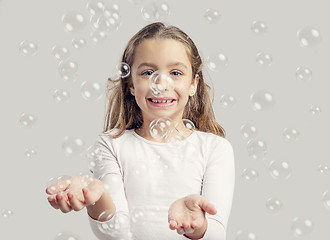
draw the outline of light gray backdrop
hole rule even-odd
[[[301,239],[330,239],[330,209],[323,204],[330,196],[323,198],[323,193],[330,190],[330,171],[323,171],[329,163],[328,145],[329,125],[329,82],[330,18],[326,1],[318,0],[267,1],[261,0],[233,1],[182,1],[166,0],[171,12],[166,21],[181,28],[194,40],[205,60],[210,55],[219,52],[227,56],[229,64],[215,72],[205,67],[209,81],[214,87],[214,110],[218,121],[224,128],[234,148],[236,168],[236,184],[232,210],[227,229],[228,239],[266,239],[270,240],[285,239],[296,239],[293,221],[297,217],[301,220],[310,220],[313,226],[305,226]],[[65,155],[61,145],[65,136],[82,138],[85,149],[92,144],[103,127],[105,108],[105,96],[95,102],[82,98],[80,85],[85,81],[104,83],[119,60],[127,42],[137,31],[148,23],[141,14],[141,8],[149,1],[113,1],[119,5],[122,22],[118,31],[111,32],[103,42],[95,44],[89,34],[92,30],[90,23],[78,33],[65,32],[61,16],[71,11],[79,11],[87,17],[86,0],[31,1],[1,0],[0,5],[0,22],[1,134],[0,210],[13,212],[9,217],[0,216],[0,239],[53,239],[61,232],[71,233],[81,240],[97,239],[90,230],[85,211],[64,214],[51,208],[46,198],[45,188],[49,178],[64,174],[75,175],[87,171],[86,158]],[[76,81],[64,81],[59,74],[57,60],[51,53],[51,48],[56,44],[66,47],[71,58],[77,62],[79,69]],[[244,123],[254,125],[258,131],[258,137],[267,143],[267,154],[263,160],[256,160],[249,156],[246,139],[239,130]],[[276,104],[266,111],[254,111],[250,97],[253,92],[264,89],[270,91]],[[321,33],[321,41],[314,40],[315,46],[303,47],[299,44],[298,30],[310,25]],[[270,175],[269,165],[272,160],[288,163],[293,173],[286,179],[276,179]],[[33,41],[38,49],[34,55],[23,56],[19,50],[20,43],[25,40]],[[311,70],[312,78],[307,82],[296,77],[296,68],[303,65]],[[69,102],[56,102],[53,96],[56,89],[64,89],[70,93]],[[255,19],[267,24],[267,31],[259,36],[250,29]],[[273,59],[271,65],[261,65],[255,60],[259,52],[269,53]],[[208,22],[204,16],[208,8],[217,10],[221,15],[218,22]],[[24,112],[34,116],[37,121],[30,127],[24,127],[19,121]],[[296,140],[288,140],[283,135],[284,128],[295,128],[300,134]],[[266,205],[269,198],[279,199],[283,206],[276,211],[270,211]],[[222,95],[233,96],[237,101],[230,107],[225,107],[220,100]],[[255,181],[241,177],[245,169],[255,170],[259,174]],[[86,39],[86,45],[79,49],[74,48],[71,42],[76,36]],[[310,109],[313,104],[322,110],[317,114],[311,114]],[[25,152],[26,148],[34,149],[37,153],[29,158]]]

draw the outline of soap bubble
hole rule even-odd
[[[228,64],[228,60],[227,56],[222,53],[214,53],[207,57],[206,62],[209,69],[213,71],[219,71],[220,68],[223,68],[227,66]]]
[[[320,115],[320,114],[322,111],[320,107],[313,105],[312,105],[309,110],[310,113],[314,115]]]
[[[330,172],[330,167],[329,166],[324,164],[320,164],[318,167],[318,172],[321,172],[319,173],[324,174]]]
[[[276,103],[271,93],[265,90],[259,90],[250,95],[250,100],[253,105],[253,110],[256,111],[263,111],[271,109],[275,104]]]
[[[312,78],[312,71],[308,68],[303,66],[296,68],[296,78],[301,81],[306,82],[311,80]]]
[[[326,209],[330,209],[330,191],[325,191],[324,193],[323,191],[322,199],[324,206]]]
[[[81,96],[86,100],[91,100],[95,101],[100,99],[103,96],[104,88],[100,83],[96,82],[85,81],[81,84],[80,88]]]
[[[26,128],[30,128],[35,124],[36,120],[36,118],[32,115],[28,113],[23,113],[20,117],[19,122],[21,126]]]
[[[98,219],[99,222],[100,220],[100,223],[98,223],[98,227],[100,230],[102,232],[113,237],[120,237],[122,232],[129,232],[130,223],[129,220],[129,215],[126,213],[122,211],[117,211],[113,212],[109,210],[105,211],[106,212],[101,213]]]
[[[72,40],[72,44],[74,48],[79,49],[80,49],[86,45],[86,40],[83,38],[73,38]]]
[[[89,14],[94,15],[103,13],[104,9],[105,8],[104,3],[103,1],[95,0],[89,0],[87,4],[86,3],[86,8],[89,13]]]
[[[235,97],[230,95],[222,95],[220,98],[220,102],[223,107],[225,108],[229,108],[233,107],[236,103],[237,102]]]
[[[182,119],[182,121],[185,127],[190,130],[195,130],[195,125],[191,120],[187,119]]]
[[[153,72],[151,76],[149,78],[149,84],[151,91],[152,89],[152,94],[156,97],[164,94],[166,90],[167,91],[171,91],[174,89],[174,85],[175,83],[171,77],[166,73],[160,72],[162,71],[156,70],[158,71]]]
[[[142,207],[134,207],[130,215],[130,217],[133,223],[137,223],[141,225],[145,225],[146,224],[145,219],[147,214],[145,209]]]
[[[273,60],[271,55],[269,53],[265,53],[261,52],[257,54],[256,59],[257,63],[259,63],[261,65],[266,65],[270,66],[271,65]]]
[[[55,101],[59,103],[60,102],[69,102],[70,98],[70,93],[68,91],[61,89],[56,89],[54,92],[53,97]]]
[[[106,17],[102,14],[95,14],[97,15],[93,15],[90,20],[91,25],[94,31],[107,32],[109,32],[111,27],[110,23]]]
[[[308,236],[309,236],[312,231],[314,227],[314,226],[313,222],[309,219],[306,218],[306,219],[295,217],[291,226],[291,230],[293,231],[295,237]]]
[[[79,138],[72,137],[66,136],[64,139],[62,146],[62,148],[66,156],[75,156],[81,154],[84,150],[84,146],[85,144],[83,140]]]
[[[279,212],[282,207],[283,207],[283,202],[278,199],[274,197],[270,197],[269,199],[268,197],[266,204],[266,208],[271,212],[275,213]]]
[[[291,176],[292,170],[288,163],[284,161],[271,161],[269,165],[269,169],[271,176],[275,179],[287,179]]]
[[[257,238],[256,234],[252,233],[253,232],[248,232],[241,230],[237,232],[235,238],[235,240],[257,240]]]
[[[90,36],[94,44],[98,44],[105,41],[105,40],[108,36],[105,32],[99,31],[91,31],[90,34]]]
[[[33,42],[31,41],[25,40],[21,42],[19,46],[19,52],[24,56],[32,56],[36,55],[38,49],[37,45]]]
[[[51,50],[51,55],[55,57],[58,61],[59,62],[63,60],[65,60],[69,57],[70,53],[70,52],[67,48],[60,45],[54,45]]]
[[[37,153],[34,149],[27,148],[25,151],[24,155],[30,158],[31,157],[35,156]]]
[[[85,17],[84,14],[81,13],[77,11],[70,11],[72,12],[65,13],[62,17],[62,21],[64,25],[64,30],[67,32],[78,32],[84,29],[86,25]]]
[[[78,64],[73,60],[71,59],[68,59],[64,60],[59,63],[58,70],[60,75],[63,80],[68,81],[68,80],[75,81],[77,77],[78,68]]]
[[[68,233],[58,233],[55,239],[56,240],[79,240],[79,238],[78,237],[73,235],[74,234]]]
[[[257,181],[257,180],[259,176],[259,175],[258,171],[254,169],[251,169],[247,168],[249,169],[244,169],[242,172],[242,178],[248,182],[253,182]]]
[[[95,144],[90,146],[89,146],[85,152],[85,156],[87,160],[87,164],[89,169],[92,173],[94,173],[101,169],[105,164],[105,160],[103,156],[102,157],[102,152],[100,148]]]
[[[248,124],[243,124],[240,129],[240,133],[243,135],[246,140],[249,140],[254,138],[257,137],[258,133],[257,129],[254,125]]]
[[[221,16],[219,12],[217,10],[213,9],[207,9],[204,15],[204,19],[205,18],[207,22],[211,23],[215,23],[218,22]]]
[[[46,187],[48,188],[50,187],[51,192],[53,192],[57,191],[56,187],[51,185],[57,184],[60,184],[59,186],[59,190],[62,192],[64,192],[66,189],[68,187],[66,186],[71,184],[71,176],[67,175],[59,175],[61,176],[54,177],[49,179]],[[61,184],[60,183],[64,182],[65,183]]]
[[[166,118],[160,118],[152,121],[149,126],[149,130],[152,137],[156,139],[160,139],[166,136],[168,133],[173,127],[171,120],[172,119]]]
[[[12,216],[13,214],[14,213],[10,210],[6,209],[2,209],[1,212],[2,217],[4,218],[8,218]]]
[[[147,176],[148,171],[149,169],[147,164],[146,163],[146,162],[139,160],[141,161],[136,161],[134,164],[134,172],[133,172],[135,175],[143,178],[143,177]]]
[[[316,45],[318,45],[322,38],[320,33],[316,28],[309,26],[307,26],[302,28],[297,31],[297,38],[298,36],[300,46],[305,48],[306,47],[313,47]]]
[[[145,4],[141,9],[141,13],[144,19],[145,20],[151,22],[161,21],[165,21],[168,17],[170,14],[170,9],[167,3],[163,2],[152,2]]]
[[[255,160],[262,160],[264,159],[267,152],[267,146],[265,141],[258,138],[254,138],[254,139],[249,140],[247,144],[247,150],[250,157]]]
[[[265,33],[266,32],[268,27],[265,22],[259,21],[254,21],[252,24],[251,28],[252,32],[253,32],[257,35],[261,35]]]
[[[115,79],[124,78],[128,77],[130,74],[130,66],[126,63],[122,62],[118,64],[117,64],[116,68],[113,70],[111,75],[112,75],[111,79]]]
[[[286,128],[282,131],[284,132],[282,133],[285,138],[285,139],[290,140],[297,140],[300,134],[300,133],[297,129],[291,128]]]

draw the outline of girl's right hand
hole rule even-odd
[[[63,213],[67,213],[72,210],[79,211],[85,207],[93,204],[99,200],[104,192],[104,186],[103,182],[98,179],[93,179],[86,177],[80,176],[76,176],[65,181],[59,182],[61,183],[51,185],[46,188],[46,193],[54,196],[49,196],[48,200],[51,206],[56,209],[60,209]]]

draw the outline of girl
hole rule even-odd
[[[204,80],[202,70],[202,62],[195,44],[185,33],[176,27],[157,22],[146,26],[133,36],[127,45],[122,57],[122,62],[127,63],[131,71],[129,77],[121,77],[117,80],[109,79],[109,86],[107,94],[109,98],[104,130],[98,137],[96,143],[101,159],[101,166],[94,169],[94,181],[81,177],[73,177],[69,181],[49,186],[45,191],[51,195],[48,199],[52,207],[66,213],[72,210],[78,211],[86,207],[92,230],[99,239],[115,239],[160,240],[189,239],[225,240],[227,223],[231,209],[235,180],[234,155],[232,145],[225,137],[224,131],[215,119],[208,91],[209,87]],[[161,139],[155,139],[149,129],[150,123],[159,118],[164,119],[171,119],[172,123],[177,123],[175,128],[184,138],[177,144],[168,143]],[[156,70],[168,73],[176,84],[172,92],[165,88],[162,97],[155,96],[149,86],[149,78]],[[196,129],[187,129],[181,119],[190,119],[195,125]]]

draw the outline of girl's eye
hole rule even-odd
[[[146,71],[145,71],[141,74],[144,75],[148,76],[152,75],[153,72],[150,70]]]
[[[170,73],[172,74],[170,75],[177,76],[183,75],[181,73],[177,71],[174,71]]]

